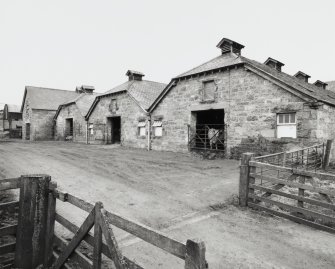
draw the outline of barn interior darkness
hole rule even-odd
[[[215,128],[215,125],[224,125],[224,109],[214,109],[210,110],[207,110],[194,112],[196,113],[196,124],[199,125],[209,125],[210,128]]]
[[[116,143],[120,143],[121,139],[121,117],[112,117],[108,118],[108,127],[110,130],[108,136],[109,134],[110,138],[108,137],[107,141],[112,144]]]

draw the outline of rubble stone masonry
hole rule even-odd
[[[264,151],[271,152],[277,152],[281,150],[292,148],[293,145],[309,145],[334,136],[333,119],[334,108],[324,105],[320,107],[312,107],[305,101],[267,80],[241,67],[224,71],[180,81],[169,92],[153,111],[152,117],[163,116],[163,136],[152,140],[152,150],[188,151],[188,125],[190,125],[191,136],[196,124],[196,117],[193,112],[204,109],[225,109],[225,122],[227,126],[227,152],[235,154],[239,147],[245,152],[249,150],[255,152],[260,137],[268,144]],[[284,112],[295,112],[297,124],[297,139],[276,139],[276,114]],[[202,103],[200,93],[204,81],[213,79],[217,87],[217,99],[211,103]]]

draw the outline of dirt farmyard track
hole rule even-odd
[[[335,268],[335,236],[327,233],[318,231],[283,219],[271,217],[248,209],[243,210],[233,204],[238,191],[238,162],[229,160],[203,160],[187,154],[138,150],[109,146],[97,146],[56,142],[45,142],[25,143],[19,141],[0,143],[0,178],[16,177],[23,174],[44,173],[51,175],[61,189],[91,202],[102,201],[107,209],[166,233],[173,238],[183,242],[190,238],[199,238],[206,242],[207,259],[211,268]],[[173,256],[116,229],[116,235],[123,253],[135,260],[145,268],[183,268],[183,262]],[[74,222],[80,225],[86,214],[59,202],[56,208]]]

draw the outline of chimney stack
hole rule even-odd
[[[303,71],[299,71],[293,76],[295,77],[307,83],[308,83],[308,79],[311,77],[305,73],[301,72]]]
[[[229,39],[225,38],[223,38],[217,45],[217,47],[221,49],[221,53],[223,54],[230,53],[234,53],[240,55],[241,55],[241,51],[244,47],[245,46]]]
[[[283,66],[285,65],[281,62],[270,57],[263,63],[266,65],[277,70],[277,71],[281,72],[281,70],[282,66]]]
[[[319,80],[318,79],[315,83],[314,81],[314,85],[321,88],[326,89],[326,88],[328,84]]]
[[[145,76],[143,73],[137,71],[129,70],[128,70],[126,74],[128,76],[128,80],[131,81],[133,80],[142,81],[142,77]]]
[[[91,86],[83,85],[81,86],[77,86],[76,88],[76,92],[78,93],[82,93],[93,94],[94,89],[95,90],[94,86]]]

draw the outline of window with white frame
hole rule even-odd
[[[140,121],[138,124],[138,135],[144,137],[142,136],[146,136],[146,122],[144,121]]]
[[[153,123],[153,133],[154,137],[161,137],[163,134],[162,121],[160,120],[155,120]]]
[[[281,114],[277,114],[277,138],[287,137],[291,138],[295,138],[297,137],[296,118],[296,113],[279,113]]]

